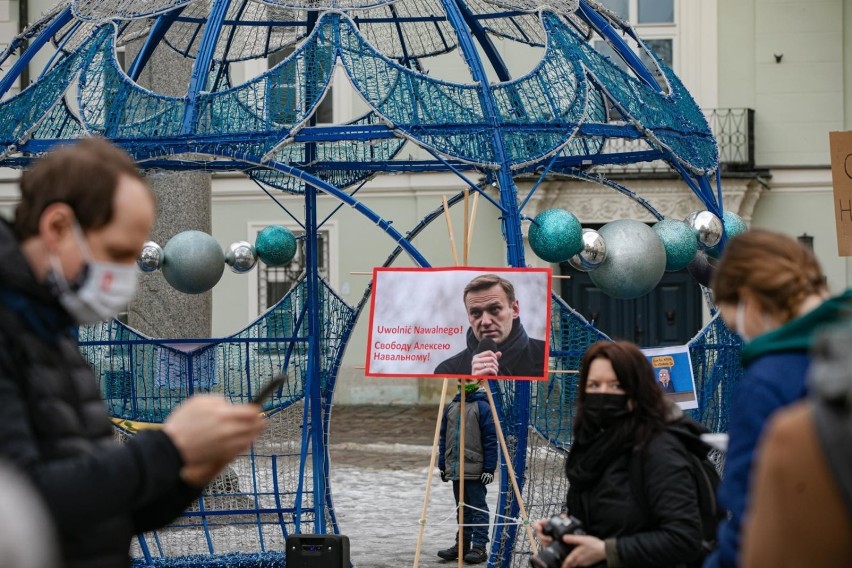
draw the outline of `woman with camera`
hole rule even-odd
[[[554,520],[542,519],[535,524],[541,544],[546,547],[554,544],[550,535],[560,536],[564,547],[557,544],[540,552],[531,562],[535,567],[562,568],[599,566],[639,568],[644,567],[666,568],[696,565],[701,560],[702,530],[696,486],[686,448],[670,429],[679,427],[688,430],[701,427],[684,417],[679,409],[667,401],[656,382],[652,365],[633,342],[607,342],[594,343],[583,356],[574,429],[574,442],[565,466],[569,484],[566,509],[571,517],[554,529]],[[633,478],[638,470],[641,490]],[[570,529],[571,525],[581,526],[582,530]]]

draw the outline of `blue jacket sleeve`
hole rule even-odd
[[[769,416],[785,404],[785,397],[774,387],[772,378],[753,374],[744,379],[735,393],[729,413],[729,442],[724,473],[718,492],[719,504],[728,511],[728,518],[720,523],[717,533],[717,548],[704,562],[704,568],[736,568],[739,554],[741,529],[747,505],[748,491],[755,451]]]
[[[483,451],[483,472],[488,473],[494,473],[497,467],[498,449],[498,442],[493,414],[490,405],[484,401],[479,401],[479,408],[481,436]]]

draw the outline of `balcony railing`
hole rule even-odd
[[[705,109],[703,112],[713,133],[717,143],[719,152],[719,164],[723,171],[746,171],[754,169],[754,110],[747,108],[722,108],[718,109]],[[632,164],[621,164],[603,165],[594,169],[599,172],[608,174],[615,173],[655,173],[672,172],[671,168],[662,160],[650,162],[643,162]],[[615,153],[639,151],[652,149],[647,142],[641,139],[619,139],[607,139],[603,153]]]

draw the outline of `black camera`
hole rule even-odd
[[[560,516],[553,516],[542,527],[541,532],[545,535],[550,537],[554,540],[550,545],[540,550],[538,554],[530,558],[530,565],[535,568],[560,568],[563,561],[574,547],[563,542],[562,537],[567,534],[582,535],[586,534],[582,528],[582,523],[573,516],[564,517]]]

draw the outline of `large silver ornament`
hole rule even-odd
[[[257,259],[257,255],[253,246],[248,241],[238,241],[231,244],[228,249],[225,256],[225,262],[234,273],[240,274],[248,272],[256,265]]]
[[[644,223],[633,220],[617,220],[600,227],[599,232],[606,243],[607,253],[605,262],[597,269],[589,273],[592,282],[605,294],[620,299],[633,299],[649,293],[660,281],[665,271],[666,263],[666,252],[662,242],[654,230]]]
[[[595,229],[584,228],[582,233],[583,249],[577,254],[571,257],[568,262],[570,266],[580,271],[587,272],[597,268],[605,261],[607,252],[606,244],[602,236]]]
[[[150,273],[160,269],[162,267],[163,259],[163,250],[155,241],[148,241],[144,243],[143,248],[137,259],[137,265],[142,272]]]
[[[179,233],[171,238],[164,247],[164,260],[162,269],[163,275],[168,283],[174,288],[181,292],[188,294],[198,294],[210,290],[220,279],[224,271],[224,253],[213,236],[195,229]]]
[[[723,224],[719,217],[709,211],[696,211],[688,215],[685,220],[686,224],[694,229],[697,233],[699,246],[703,249],[709,248],[718,244],[721,239],[723,228]]]

